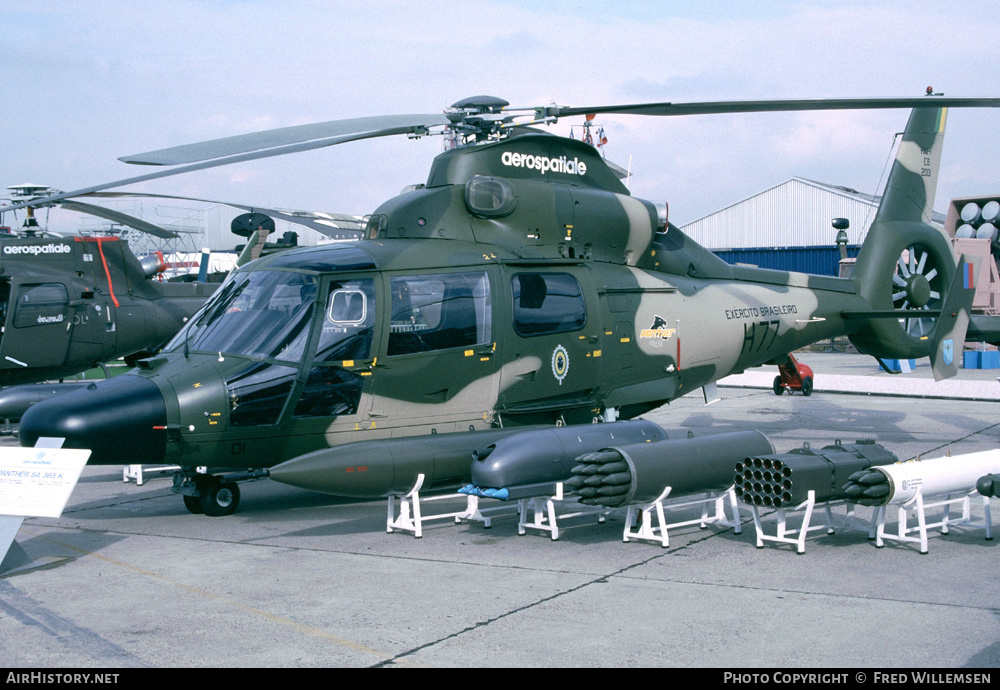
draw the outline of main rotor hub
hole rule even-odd
[[[453,104],[445,113],[449,120],[453,123],[451,127],[462,136],[468,138],[473,136],[476,142],[480,142],[499,137],[503,132],[505,123],[513,119],[513,115],[503,114],[503,109],[510,104],[507,100],[495,97],[482,95],[463,99]]]
[[[482,95],[467,98],[454,103],[451,108],[474,113],[498,113],[505,107],[509,105],[509,101],[496,97]]]

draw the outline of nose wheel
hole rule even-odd
[[[240,503],[241,493],[237,482],[264,479],[267,475],[266,471],[258,470],[251,470],[246,472],[226,475],[214,475],[180,471],[175,474],[173,492],[181,494],[185,506],[189,512],[213,517],[230,515],[236,512]]]
[[[223,483],[216,477],[212,477],[201,490],[200,502],[201,512],[208,516],[220,516],[231,515],[237,510],[240,500],[240,491],[237,484],[228,482]]]

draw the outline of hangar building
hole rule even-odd
[[[745,263],[773,269],[798,271],[824,275],[837,275],[840,255],[836,242],[838,231],[830,225],[833,218],[849,219],[848,240],[848,256],[855,256],[875,215],[880,198],[847,187],[831,185],[797,177],[681,227],[685,233],[729,263]]]

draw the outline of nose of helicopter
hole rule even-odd
[[[25,412],[19,425],[19,438],[22,446],[33,446],[40,437],[66,438],[63,448],[91,449],[90,464],[134,464],[157,463],[164,461],[166,446],[166,407],[160,391],[152,381],[137,375],[123,375],[35,404]]]

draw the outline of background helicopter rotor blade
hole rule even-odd
[[[60,206],[65,209],[79,212],[103,218],[135,229],[163,239],[171,239],[179,237],[177,233],[169,231],[135,217],[110,209],[92,204],[76,201],[66,201],[61,202]]]
[[[809,99],[675,103],[669,102],[623,105],[576,107],[555,106],[538,108],[540,114],[559,117],[593,114],[629,114],[659,116],[668,116],[794,111],[861,109],[914,108],[927,107],[1000,107],[1000,98],[956,98],[923,96],[902,98]]]
[[[261,206],[184,196],[148,193],[114,192],[93,192],[81,196],[103,198],[131,198],[129,197],[181,200],[222,205],[250,212],[258,212],[266,214],[275,219],[297,224],[314,230],[329,237],[336,237],[340,234],[335,231],[363,232],[365,225],[365,219],[354,215],[292,209],[274,209]]]
[[[331,138],[344,139],[321,145],[330,145],[344,141],[406,133],[420,134],[426,132],[427,127],[448,125],[450,121],[444,114],[417,115],[407,115],[377,116],[337,120],[275,129],[211,140],[168,148],[150,152],[120,157],[121,161],[132,164],[155,165],[174,165],[199,162],[255,151],[270,150],[308,142],[324,141]]]

